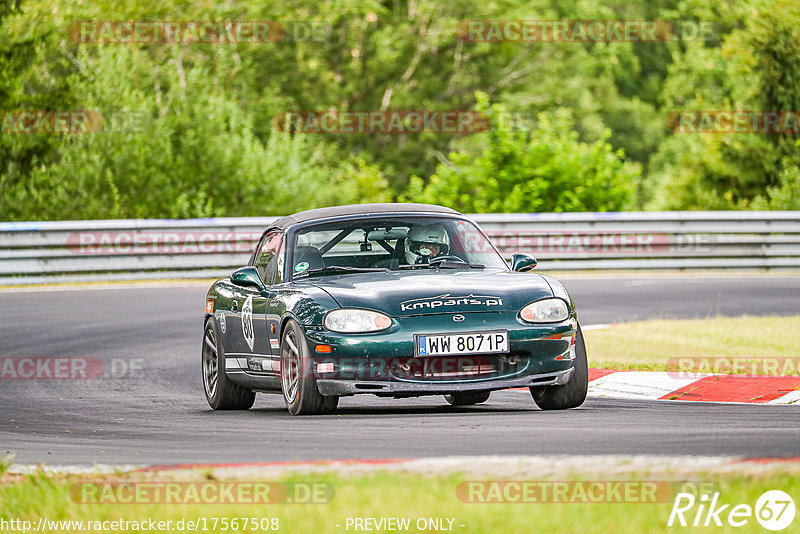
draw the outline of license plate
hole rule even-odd
[[[415,347],[416,356],[427,356],[472,354],[509,353],[508,335],[507,331],[496,331],[493,332],[421,335],[415,335]]]

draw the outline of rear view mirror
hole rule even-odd
[[[243,267],[233,272],[230,277],[231,282],[242,287],[253,287],[261,291],[265,291],[266,287],[262,281],[255,267],[247,266],[248,267]]]
[[[512,270],[519,272],[526,272],[531,270],[535,268],[537,264],[537,260],[530,256],[523,254],[514,254],[512,260]]]
[[[406,238],[409,230],[405,228],[393,228],[388,230],[384,229],[378,229],[369,231],[366,238],[370,241],[387,241]]]

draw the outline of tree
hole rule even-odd
[[[445,205],[467,212],[543,212],[624,210],[631,205],[639,170],[637,165],[625,162],[623,151],[615,151],[607,141],[608,133],[601,139],[592,143],[580,142],[568,112],[562,110],[550,116],[542,113],[532,131],[496,127],[497,120],[507,112],[502,105],[488,105],[488,96],[478,93],[478,110],[488,114],[490,124],[494,124],[477,144],[482,147],[478,153],[459,152],[451,153],[447,162],[440,164],[427,184],[415,177],[404,199]]]
[[[741,27],[723,37],[721,47],[709,47],[702,43],[692,43],[679,53],[664,88],[664,117],[677,110],[709,110],[781,112],[800,110],[800,80],[795,74],[800,66],[800,52],[796,45],[800,37],[800,9],[795,3],[782,0],[753,0],[745,11],[737,11]],[[771,203],[764,199],[794,184],[794,167],[800,159],[796,134],[756,133],[701,133],[677,134],[668,137],[651,159],[649,179],[653,198],[646,206],[657,209],[744,209],[756,207],[787,205],[779,202]]]

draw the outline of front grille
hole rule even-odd
[[[524,369],[528,361],[513,357],[489,355],[491,356],[447,356],[412,358],[399,358],[390,368],[390,372],[395,379],[404,380],[427,381],[445,381],[468,380],[497,377],[515,373]]]

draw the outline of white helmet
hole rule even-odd
[[[445,255],[449,253],[449,240],[446,230],[441,226],[436,224],[428,226],[416,226],[409,231],[405,241],[405,248],[406,258],[409,264],[428,263],[431,258],[440,255]],[[434,252],[433,248],[439,248],[438,252]],[[433,246],[426,248],[425,244]]]

